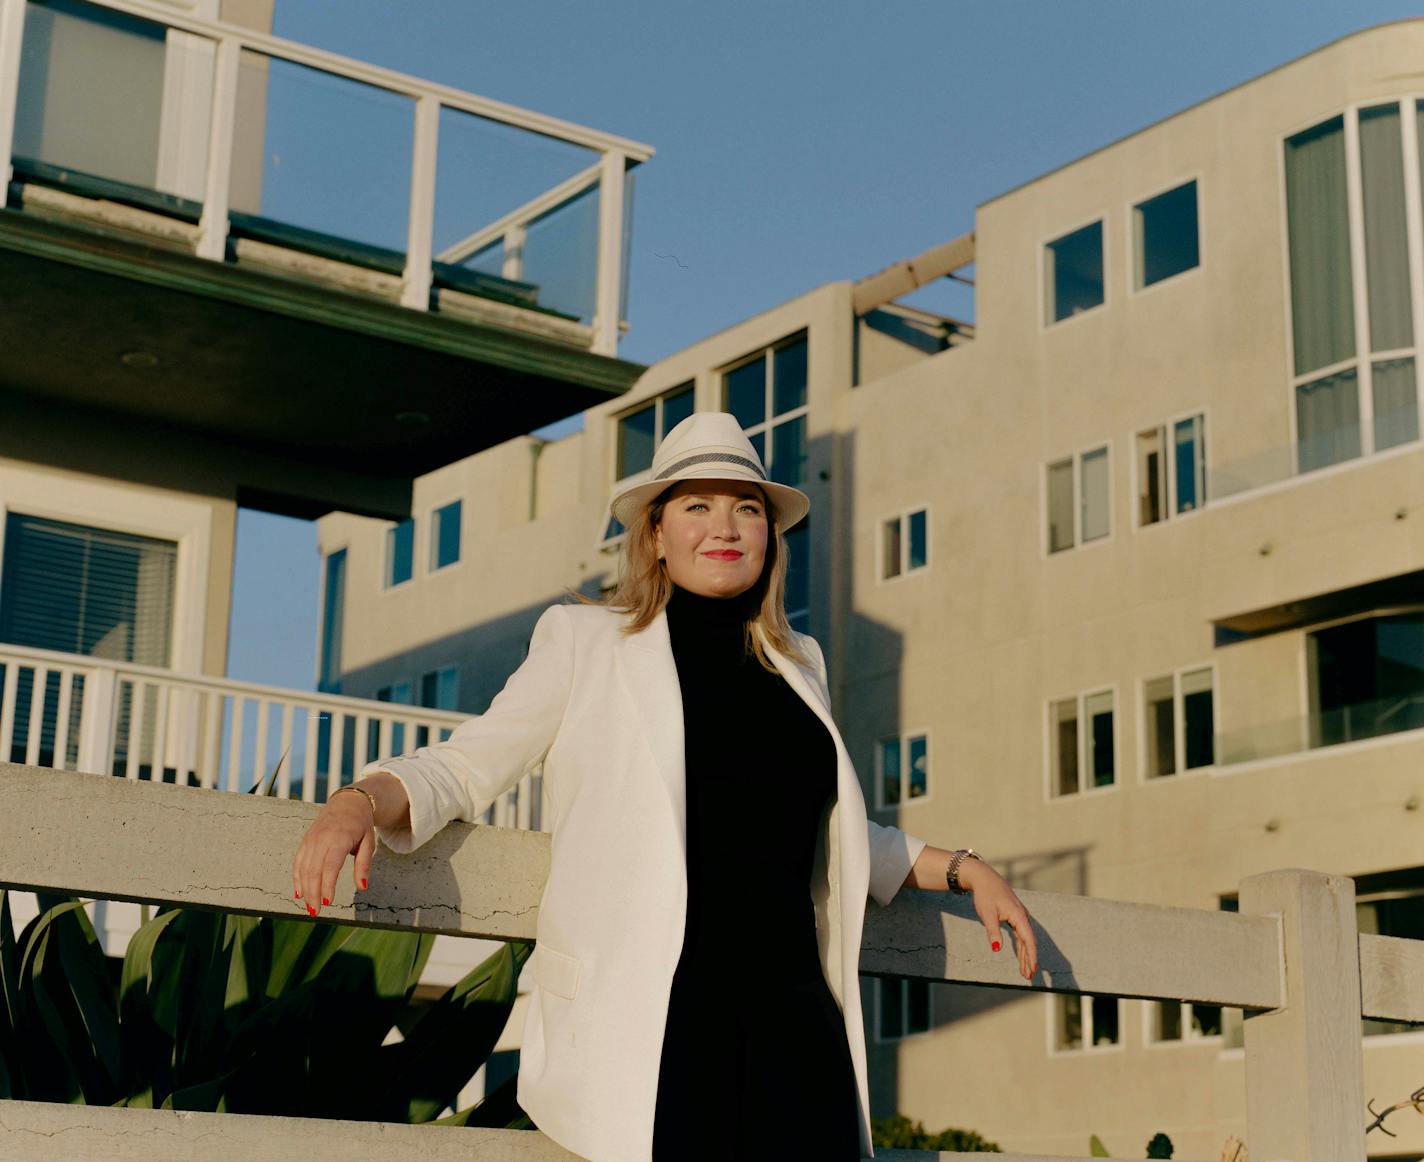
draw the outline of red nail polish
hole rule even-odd
[[[307,906],[310,915],[314,917],[316,914],[315,908],[308,903]]]
[[[330,905],[330,898],[323,898],[322,903],[328,906]]]
[[[362,890],[366,890],[367,886],[367,879],[363,878],[361,881],[361,886]]]
[[[997,952],[1001,949],[1001,943],[997,940],[992,942],[992,951]]]
[[[300,891],[294,891],[294,898],[300,899],[301,895]]]

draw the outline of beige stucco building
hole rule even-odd
[[[981,205],[971,234],[875,277],[821,287],[660,360],[625,397],[585,412],[583,431],[552,442],[518,438],[417,479],[411,524],[333,514],[319,523],[323,553],[344,553],[339,676],[345,693],[483,710],[522,655],[534,618],[571,588],[596,593],[616,566],[604,504],[616,479],[647,466],[655,440],[691,408],[736,410],[778,478],[799,483],[813,496],[812,518],[795,543],[794,617],[826,646],[839,721],[877,815],[944,846],[975,845],[1023,887],[1212,909],[1231,905],[1242,877],[1276,867],[1309,867],[1356,877],[1361,929],[1424,938],[1424,447],[1420,442],[1419,336],[1424,333],[1423,20],[1353,34]],[[1081,1154],[1095,1132],[1115,1155],[1139,1156],[1154,1131],[1167,1131],[1182,1157],[1213,1158],[1228,1132],[1245,1134],[1240,1015],[1197,1007],[864,982],[876,1112],[974,1128],[1009,1149]],[[1424,1079],[1424,1032],[1368,1027],[1365,1094],[1389,1105]],[[889,297],[971,262],[976,294],[972,325],[896,305]],[[1396,1118],[1397,1140],[1370,1135],[1378,1158],[1424,1154],[1424,1121]],[[527,796],[508,818],[538,824]]]

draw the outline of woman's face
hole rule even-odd
[[[658,555],[665,560],[670,578],[681,587],[704,597],[732,598],[746,591],[760,578],[765,558],[770,525],[763,491],[750,482],[703,480],[680,481],[671,491],[654,534]]]

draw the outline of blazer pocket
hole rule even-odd
[[[580,974],[580,963],[578,959],[558,951],[544,943],[537,943],[533,954],[535,978],[540,987],[547,991],[571,1000],[576,995]]]

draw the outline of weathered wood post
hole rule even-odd
[[[1279,916],[1285,1003],[1280,1008],[1247,1015],[1244,1023],[1247,1099],[1247,1144],[1253,1162],[1354,1162],[1365,1158],[1361,992],[1354,886],[1351,878],[1305,870],[1280,870],[1249,877],[1240,885],[1241,912]]]

